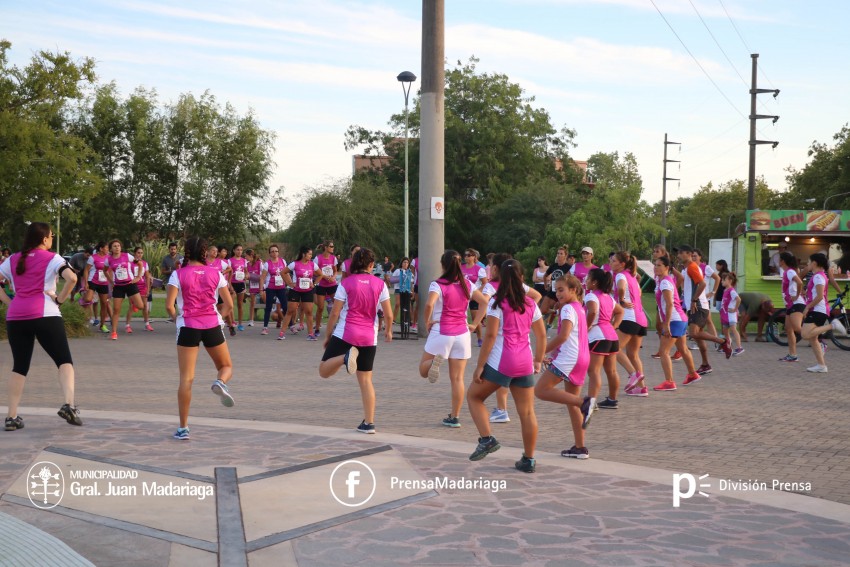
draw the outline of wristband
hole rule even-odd
[[[58,300],[58,297],[54,296],[54,302],[55,302],[57,306],[60,306],[64,303]]]

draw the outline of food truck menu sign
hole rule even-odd
[[[748,230],[761,231],[792,231],[815,232],[823,231],[838,232],[850,232],[850,211],[832,210],[747,210],[747,224]]]

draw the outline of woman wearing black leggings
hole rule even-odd
[[[13,431],[24,428],[24,423],[17,410],[30,366],[35,340],[39,342],[59,369],[59,380],[66,401],[57,414],[71,425],[83,425],[74,403],[74,369],[63,322],[59,307],[70,295],[77,280],[75,272],[61,256],[49,251],[53,242],[53,234],[48,223],[32,222],[27,229],[22,250],[8,258],[0,266],[0,273],[11,282],[16,294],[12,300],[4,291],[0,289],[0,301],[7,305],[7,334],[13,357],[13,367],[8,389],[8,412],[5,421],[5,431]],[[59,275],[66,281],[62,291],[57,295],[56,286]]]

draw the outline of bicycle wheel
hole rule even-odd
[[[850,319],[847,312],[843,312],[837,317],[832,320],[837,321],[843,326],[844,332],[836,331],[835,328],[837,325],[833,324],[833,330],[829,333],[833,343],[839,348],[843,350],[850,351]]]
[[[766,332],[769,339],[780,346],[788,346],[787,338],[783,336],[785,332],[785,325],[786,309],[779,309],[772,314],[768,321]]]

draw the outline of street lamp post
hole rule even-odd
[[[405,157],[404,180],[404,257],[409,257],[409,190],[408,169],[409,139],[408,135],[409,127],[409,116],[408,109],[409,95],[412,84],[416,79],[416,75],[408,71],[404,71],[397,76],[397,80],[401,82],[405,98]]]
[[[824,199],[823,205],[822,209],[826,210],[826,207],[827,201],[835,197],[850,195],[850,192],[843,192],[845,193],[841,193],[828,196]]]

